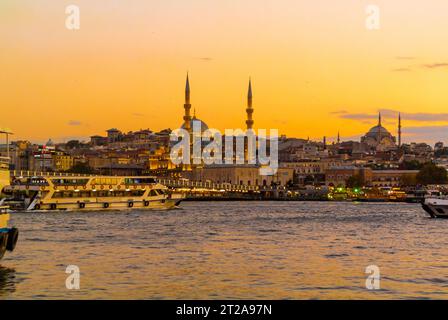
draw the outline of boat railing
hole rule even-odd
[[[29,177],[33,176],[54,177],[94,177],[97,175],[91,174],[80,174],[76,173],[54,172],[37,171],[19,170],[11,170],[11,176],[16,177]]]
[[[56,187],[67,186],[86,186],[87,184],[88,183],[76,182],[67,182],[65,183],[54,183],[52,184]]]
[[[9,164],[10,163],[10,159],[11,158],[7,157],[0,156],[0,163],[5,163]]]
[[[232,191],[270,191],[275,190],[271,187],[261,187],[257,185],[245,185],[226,183],[217,183],[210,181],[196,181],[180,179],[167,179],[159,178],[158,182],[166,186],[176,188],[191,188],[219,190]]]
[[[437,199],[448,200],[448,195],[428,195],[428,194],[423,197],[426,199],[430,198],[433,199]]]
[[[8,170],[9,168],[10,162],[10,158],[8,157],[0,157],[0,168]]]
[[[49,186],[48,182],[46,181],[29,181],[13,180],[11,183],[12,186]]]

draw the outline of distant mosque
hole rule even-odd
[[[398,115],[398,142],[396,137],[391,134],[387,129],[382,126],[381,121],[381,113],[379,113],[378,124],[370,129],[365,135],[361,137],[361,143],[365,143],[370,149],[378,151],[387,151],[399,148],[401,147],[401,114]]]

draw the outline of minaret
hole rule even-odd
[[[338,130],[337,141],[338,145],[340,142],[340,133]]]
[[[190,100],[190,92],[189,77],[187,72],[186,84],[185,93],[185,103],[184,105],[185,113],[183,118],[184,122],[184,127],[187,131],[191,132],[191,118],[190,111],[191,107]]]
[[[324,136],[323,139],[323,150],[326,150],[327,148],[326,140],[326,136]]]
[[[251,79],[249,79],[249,83],[247,99],[247,106],[246,110],[247,116],[246,124],[247,126],[247,130],[248,130],[252,129],[254,121],[253,122],[252,116],[254,109],[253,111],[252,104],[252,94]]]
[[[401,145],[401,136],[402,132],[401,131],[401,113],[399,113],[398,118],[398,146],[400,149]]]
[[[382,125],[381,122],[381,112],[379,112],[378,125],[378,132],[377,143],[380,144],[381,142],[381,129]]]

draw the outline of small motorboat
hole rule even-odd
[[[427,198],[422,202],[422,206],[425,211],[433,218],[448,218],[448,198],[430,197],[431,198]]]

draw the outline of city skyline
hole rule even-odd
[[[299,3],[295,1],[256,1],[218,3],[170,1],[159,3],[136,1],[131,6],[124,1],[90,3],[86,1],[76,1],[81,11],[81,29],[74,31],[64,28],[66,2],[56,3],[46,0],[38,3],[3,1],[0,10],[5,19],[0,34],[4,47],[0,55],[2,103],[6,110],[2,126],[9,127],[15,132],[13,139],[26,139],[37,142],[69,140],[73,138],[85,139],[112,127],[127,131],[149,128],[154,131],[181,126],[185,72],[189,71],[192,84],[192,104],[200,117],[212,127],[219,129],[244,127],[248,76],[253,82],[255,128],[278,128],[280,133],[292,137],[320,140],[325,136],[330,144],[340,131],[342,140],[358,140],[376,121],[378,111],[382,113],[384,126],[396,135],[396,118],[400,110],[403,120],[403,143],[445,141],[448,130],[448,96],[444,94],[445,88],[448,47],[439,42],[448,23],[444,17],[448,4],[440,0],[425,5],[417,1],[375,2],[381,10],[381,29],[367,31],[365,24],[367,2],[349,1],[336,4],[320,0],[312,3]]]
[[[185,113],[182,119],[183,124],[178,128],[184,128],[186,123],[190,123],[191,120],[197,120],[202,122],[201,126],[205,126],[205,129],[209,129],[206,123],[196,115],[196,107],[192,107],[191,100],[191,94],[189,76],[187,71],[184,93],[184,105]],[[382,121],[382,112],[391,118],[396,114],[396,126],[397,140],[396,142],[399,147],[402,141],[402,131],[401,112],[392,110],[379,110],[377,115],[369,115],[368,118],[374,118],[378,116],[378,121],[377,125],[380,126],[384,123],[391,124],[395,123],[392,121]],[[338,143],[346,141],[358,141],[363,139],[363,134],[347,137],[341,136],[341,132],[339,129],[335,137],[325,135],[322,137],[293,137],[289,136],[288,138],[296,138],[315,141],[316,142],[333,143]],[[251,128],[254,123],[252,115],[254,111],[252,104],[253,97],[252,90],[252,81],[250,77],[247,90],[247,105],[245,109],[246,115],[245,125],[247,128],[243,126],[236,127],[235,129],[241,129],[245,130]],[[45,141],[55,143],[64,143],[70,140],[78,140],[85,142],[95,136],[97,137],[101,137],[101,135],[95,134],[88,137],[74,137],[70,138],[66,137],[60,141],[54,141],[51,137],[46,140],[38,141],[31,139],[24,139],[35,143],[46,145]],[[152,130],[149,128],[141,128],[138,130],[129,130],[128,133],[146,130]],[[13,136],[14,134],[10,128],[5,128],[6,132],[8,132]],[[161,131],[172,128],[165,128],[160,130]],[[110,130],[115,130],[118,128],[111,128]],[[344,114],[346,113],[341,111],[340,113]],[[109,129],[104,131],[108,132]],[[411,141],[414,143],[417,141]]]

